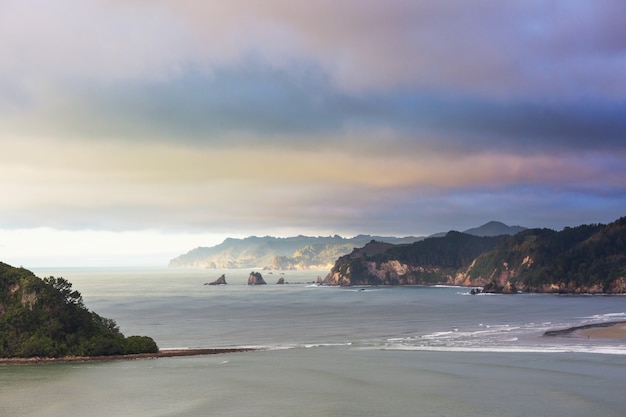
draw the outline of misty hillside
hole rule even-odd
[[[319,237],[301,236],[281,238],[267,236],[263,237],[253,236],[241,239],[227,238],[221,244],[210,247],[198,247],[169,261],[169,267],[235,268],[297,269],[329,269],[338,257],[350,252],[356,247],[362,247],[368,242],[374,239],[396,244],[412,243],[423,238],[417,237],[406,237],[402,238],[359,235],[352,238],[345,238],[338,236]]]
[[[344,238],[340,236],[314,237],[301,235],[296,237],[280,238],[268,236],[264,237],[251,236],[243,239],[227,238],[221,244],[210,247],[198,247],[169,261],[169,267],[235,268],[260,268],[280,270],[309,269],[330,269],[338,258],[349,253],[355,248],[363,247],[372,240],[397,245],[408,244],[423,240],[425,237],[386,237],[366,235],[360,235],[350,238]],[[509,226],[499,222],[491,221],[479,227],[470,229],[464,233],[479,236],[511,235],[525,229],[519,226]]]

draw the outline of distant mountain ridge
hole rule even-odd
[[[198,247],[169,261],[169,267],[230,268],[259,268],[281,270],[330,269],[338,258],[349,253],[355,248],[360,248],[373,240],[395,245],[409,244],[426,239],[424,236],[417,237],[413,236],[403,237],[360,235],[350,238],[345,238],[337,235],[316,237],[299,235],[295,237],[280,238],[268,236],[262,237],[253,236],[241,239],[233,238],[227,238],[221,244],[210,247]],[[468,229],[465,233],[480,236],[512,235],[526,228],[519,226],[508,226],[502,222],[491,221],[479,227]]]
[[[481,237],[490,236],[510,235],[514,235],[527,229],[526,227],[518,226],[509,226],[501,222],[497,221],[491,221],[481,226],[465,230],[463,233]]]
[[[481,237],[488,236],[514,235],[528,228],[519,226],[509,226],[501,222],[497,221],[489,221],[481,226],[464,230],[463,233]],[[443,232],[429,235],[429,237],[443,237],[449,232]]]
[[[330,269],[337,258],[351,251],[356,247],[361,247],[374,239],[396,244],[405,244],[414,242],[424,238],[420,237],[387,237],[364,235],[360,235],[350,238],[344,238],[340,236],[315,237],[299,235],[295,237],[282,238],[267,236],[263,237],[252,236],[241,239],[233,238],[227,238],[221,244],[210,247],[198,247],[169,261],[169,267],[234,268],[259,268],[280,270],[309,269]]]

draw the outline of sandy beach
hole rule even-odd
[[[555,330],[545,331],[544,336],[578,337],[592,339],[626,339],[626,321],[621,321],[617,322],[610,322],[591,324],[587,325]]]
[[[577,336],[589,338],[617,339],[626,339],[626,323],[619,323],[606,327],[595,327],[581,330],[576,333]]]
[[[152,359],[170,357],[191,356],[242,352],[258,350],[253,348],[209,348],[205,349],[171,349],[161,350],[155,353],[132,354],[126,355],[96,356],[91,357],[77,356],[54,358],[37,357],[25,358],[0,358],[0,365],[21,364],[63,363],[82,362],[92,362],[122,360],[147,359]]]

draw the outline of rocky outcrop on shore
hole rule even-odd
[[[248,279],[248,285],[266,285],[266,283],[261,274],[262,273],[256,272],[251,272]]]

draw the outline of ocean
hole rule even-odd
[[[498,295],[471,295],[467,287],[323,287],[313,284],[326,271],[262,271],[267,286],[247,286],[248,270],[106,268],[104,269],[32,269],[39,276],[64,276],[83,296],[87,308],[116,321],[124,334],[153,336],[161,349],[185,348],[256,347],[257,351],[213,355],[120,361],[0,366],[0,417],[197,416],[459,416],[626,416],[626,343],[622,340],[587,339],[564,336],[543,336],[545,331],[603,322],[626,320],[626,296],[560,296],[540,294]],[[225,273],[228,286],[204,286]],[[285,286],[275,284],[281,276],[288,282]]]

